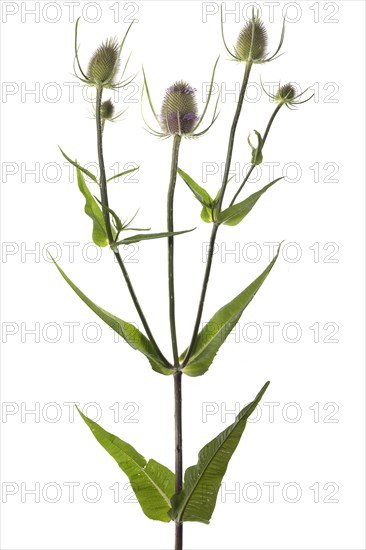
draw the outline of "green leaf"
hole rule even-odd
[[[185,172],[179,168],[177,170],[180,175],[185,182],[191,190],[199,202],[204,206],[210,207],[213,203],[213,200],[207,191],[200,186]]]
[[[214,511],[218,493],[223,478],[225,474],[230,460],[239,443],[249,417],[255,409],[267,389],[269,382],[267,382],[254,400],[241,410],[232,424],[206,445],[199,452],[197,464],[188,468],[185,473],[183,489],[179,494],[175,494],[172,498],[172,509],[170,513],[171,518],[180,522],[189,521],[196,521],[208,524]]]
[[[58,265],[54,258],[50,255],[59,272],[69,285],[81,299],[92,311],[117,333],[134,349],[139,351],[147,357],[153,369],[161,374],[168,375],[172,374],[175,371],[166,367],[161,361],[155,351],[149,339],[144,335],[133,325],[124,321],[103,309],[90,300],[68,277],[62,269]]]
[[[214,359],[219,349],[240,318],[243,312],[254,297],[267,277],[275,263],[279,255],[280,245],[276,255],[261,275],[254,280],[250,285],[230,302],[217,311],[215,314],[199,333],[196,342],[193,352],[185,368],[181,371],[190,376],[201,376],[208,370]],[[180,357],[180,361],[184,359],[187,350],[186,349]]]
[[[256,148],[252,145],[250,139],[250,134],[248,137],[248,143],[250,146],[252,150],[252,156],[251,163],[256,166],[257,165],[261,164],[263,160],[262,147],[263,149],[263,139],[260,133],[256,130],[254,130],[258,140],[258,144]]]
[[[205,206],[203,206],[201,213],[201,218],[204,222],[208,223],[212,223],[213,221],[213,209],[209,207]]]
[[[131,169],[129,169],[121,173],[115,175],[109,178],[106,182],[107,183],[119,177],[121,177],[128,174],[133,172],[139,169],[140,168],[139,166]]]
[[[260,190],[254,193],[239,203],[233,205],[224,210],[219,214],[218,219],[219,223],[224,223],[225,225],[234,226],[240,223],[246,216],[251,210],[262,195],[273,185],[277,182],[284,178],[282,177],[276,179],[270,183]]]
[[[148,99],[149,104],[152,112],[156,121],[160,125],[159,117],[158,116],[154,108],[150,93],[147,81],[146,75],[144,69],[144,67],[142,67],[144,82],[143,92],[145,89]]]
[[[125,231],[148,231],[152,229],[150,228],[140,228],[130,227],[132,228],[124,226],[123,229]]]
[[[211,199],[213,207],[209,207],[203,206],[201,213],[201,218],[204,222],[208,223],[212,223],[213,222],[216,215],[217,208],[216,207],[218,203],[221,191],[221,187],[220,187],[217,192],[216,196],[213,200]],[[228,184],[235,176],[235,174],[228,179]]]
[[[173,232],[166,232],[146,234],[140,234],[129,237],[119,241],[112,246],[112,248],[116,248],[118,246],[122,244],[126,245],[138,242],[144,240],[148,240],[157,239],[161,238],[174,236],[192,231],[196,228],[193,229],[181,231]]]
[[[92,219],[93,223],[92,238],[94,243],[102,248],[108,244],[108,240],[103,214],[101,209],[98,205],[93,196],[90,192],[87,186],[84,178],[80,169],[76,167],[78,185],[79,189],[83,195],[85,199],[85,205],[84,210],[87,215]]]
[[[123,229],[123,226],[121,220],[113,210],[105,205],[95,196],[94,195],[94,199],[105,209],[112,215],[113,222],[115,227],[119,234]]]
[[[75,161],[74,161],[69,157],[66,154],[61,148],[59,145],[59,148],[62,154],[66,160],[78,169],[82,171],[84,173],[91,179],[96,183],[99,185],[96,176],[86,169],[84,168]]]
[[[171,507],[170,499],[174,493],[175,487],[175,475],[166,467],[152,459],[148,461],[130,445],[112,434],[106,431],[96,423],[87,417],[77,408],[81,416],[90,429],[97,440],[102,446],[115,460],[124,473],[128,476],[133,490],[145,515],[151,519],[166,522],[171,521],[168,512]]]

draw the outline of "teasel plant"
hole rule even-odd
[[[240,441],[248,420],[268,388],[269,382],[265,383],[255,398],[239,412],[234,422],[200,450],[197,463],[187,468],[183,476],[182,397],[182,374],[193,377],[201,376],[207,372],[220,348],[268,276],[279,256],[280,245],[275,256],[263,272],[239,294],[215,313],[208,323],[200,330],[218,230],[221,225],[236,226],[249,214],[262,195],[282,178],[278,178],[242,200],[237,201],[252,172],[263,160],[263,150],[274,120],[283,106],[293,109],[312,98],[303,99],[292,84],[279,85],[276,93],[270,96],[275,106],[263,134],[255,129],[256,143],[248,136],[248,150],[251,154],[250,168],[228,205],[224,206],[236,134],[253,65],[262,65],[274,60],[280,55],[285,29],[283,24],[278,47],[272,55],[268,54],[267,30],[255,10],[240,32],[232,52],[225,39],[221,12],[221,29],[225,49],[232,59],[243,66],[243,77],[229,135],[224,172],[221,185],[214,197],[179,166],[179,153],[184,138],[200,138],[211,129],[218,115],[219,93],[210,121],[204,130],[199,129],[210,108],[216,71],[219,59],[215,61],[207,98],[201,114],[194,88],[184,80],[178,80],[168,86],[159,112],[154,107],[144,68],[141,107],[147,101],[156,128],[151,127],[143,113],[147,131],[159,139],[172,139],[172,151],[167,199],[167,229],[153,234],[149,229],[131,227],[134,217],[123,221],[109,205],[108,187],[114,178],[139,169],[135,168],[107,178],[103,152],[103,139],[105,124],[119,117],[110,98],[103,100],[103,91],[123,89],[136,76],[124,78],[129,57],[121,71],[121,57],[130,26],[121,41],[112,37],[100,45],[92,56],[85,72],[80,64],[78,41],[78,18],[75,29],[75,50],[74,73],[85,85],[95,88],[95,110],[97,151],[99,167],[99,178],[61,150],[62,154],[76,169],[78,187],[85,200],[85,212],[92,221],[92,240],[99,247],[109,246],[119,266],[145,333],[132,324],[98,306],[75,285],[53,258],[53,262],[64,279],[86,305],[133,348],[144,355],[155,372],[165,376],[172,376],[174,382],[175,456],[175,472],[151,458],[148,462],[133,446],[102,428],[78,409],[80,415],[104,449],[113,457],[128,478],[143,512],[148,518],[166,523],[175,522],[175,550],[183,550],[183,524],[192,521],[209,523],[213,513],[221,483],[231,458]],[[185,350],[179,354],[176,325],[174,271],[174,245],[176,237],[194,229],[174,231],[174,196],[177,180],[185,183],[200,204],[202,221],[212,226],[206,265],[191,338]],[[172,361],[160,348],[145,315],[124,262],[119,251],[120,246],[154,239],[167,239],[169,312]],[[100,196],[95,196],[86,182],[85,175],[89,177]],[[127,231],[134,231],[133,235],[125,236]]]

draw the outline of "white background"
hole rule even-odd
[[[132,3],[90,2],[2,2],[2,170],[3,309],[2,422],[2,549],[57,549],[171,549],[174,526],[148,520],[131,499],[127,479],[78,418],[71,422],[69,403],[98,404],[85,410],[92,417],[101,412],[100,425],[134,445],[141,453],[174,468],[172,379],[153,373],[144,357],[113,337],[64,282],[46,256],[47,245],[59,258],[60,265],[91,299],[122,318],[139,323],[122,278],[108,250],[94,263],[90,219],[83,214],[83,200],[72,173],[57,150],[57,144],[84,165],[97,160],[94,124],[78,84],[71,98],[74,17],[84,15],[80,25],[80,57],[85,68],[93,51],[107,36],[124,34],[130,14],[138,19],[128,38],[125,53],[132,51],[131,72],[144,64],[157,109],[167,86],[181,77],[196,87],[201,109],[203,84],[209,81],[214,60],[221,53],[216,82],[225,84],[220,118],[206,137],[182,143],[180,165],[202,184],[203,162],[218,167],[204,185],[214,195],[218,189],[236,97],[229,93],[242,78],[243,67],[227,59],[220,37],[218,3],[145,1],[138,3],[136,14]],[[267,243],[285,240],[286,250],[205,376],[184,379],[184,466],[195,464],[198,450],[235,418],[224,411],[252,400],[267,379],[272,382],[263,400],[257,422],[250,423],[229,466],[210,526],[192,523],[184,525],[186,550],[364,549],[364,364],[363,360],[364,146],[364,2],[261,2],[271,50],[277,48],[283,9],[289,9],[283,57],[267,65],[253,67],[249,99],[239,124],[233,161],[239,171],[251,160],[246,138],[254,128],[262,132],[274,106],[258,89],[260,74],[264,83],[293,81],[316,92],[315,98],[295,111],[281,109],[264,150],[264,163],[277,163],[274,176],[289,176],[272,188],[239,227],[221,227],[203,322],[253,280],[271,260]],[[158,231],[165,228],[165,205],[172,140],[160,141],[144,131],[140,113],[141,71],[134,86],[119,95],[119,105],[129,101],[124,121],[105,127],[106,166],[112,176],[112,165],[141,164],[135,180],[110,184],[111,205],[124,219],[140,208],[135,224]],[[188,343],[192,329],[204,267],[204,252],[211,228],[199,220],[200,207],[182,181],[178,181],[176,197],[176,229],[197,228],[195,232],[176,239],[177,308],[180,349]],[[137,292],[159,344],[169,355],[166,242],[156,241],[123,252]],[[228,14],[225,30],[228,43],[232,46],[245,19]],[[261,179],[247,184],[247,194],[270,182],[269,164],[263,164]],[[244,3],[227,2],[227,9],[243,10]],[[74,502],[70,502],[68,483],[75,482]],[[269,322],[277,323],[272,343],[269,337]],[[74,341],[70,343],[70,323],[76,323]],[[230,183],[228,195],[239,185],[239,177]],[[119,487],[119,502],[115,504],[112,486]],[[39,9],[39,20],[26,9]],[[119,422],[113,417],[119,402]],[[202,416],[207,407],[216,414]],[[269,483],[276,484],[271,499]],[[101,493],[93,504],[96,487]],[[313,336],[319,326],[319,342]]]

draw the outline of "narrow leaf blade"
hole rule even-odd
[[[132,168],[117,174],[109,178],[106,182],[107,183],[119,177],[121,177],[130,173],[132,173],[139,169],[141,167],[137,166],[139,167]]]
[[[190,376],[201,376],[208,370],[214,359],[219,349],[240,318],[242,314],[262,285],[273,267],[278,257],[280,248],[279,247],[276,255],[264,271],[243,291],[230,302],[217,311],[215,314],[199,333],[194,350],[183,372]],[[187,350],[181,355],[180,360],[183,360]]]
[[[175,476],[169,469],[152,459],[147,463],[146,459],[129,444],[103,429],[98,424],[87,417],[78,409],[79,413],[92,432],[96,439],[109,454],[114,458],[118,465],[128,477],[136,496],[145,515],[151,519],[169,523],[170,519],[168,512],[171,507],[170,499],[174,493],[175,481]]]
[[[84,303],[129,344],[132,348],[139,351],[147,357],[152,367],[155,371],[165,375],[169,375],[173,373],[173,369],[168,369],[160,360],[155,351],[149,339],[144,335],[133,325],[113,315],[97,305],[93,302],[71,281],[63,270],[59,266],[55,260],[51,257],[53,262],[64,279]]]
[[[91,173],[91,172],[80,165],[75,161],[74,161],[69,157],[66,154],[61,148],[60,146],[59,148],[60,150],[65,159],[74,166],[85,174],[96,183],[99,185],[99,184],[95,175]]]
[[[240,223],[252,209],[261,196],[272,186],[277,182],[284,178],[280,177],[271,182],[260,190],[251,195],[244,200],[239,203],[233,205],[222,211],[219,215],[218,219],[219,223],[224,223],[225,225],[234,226]]]
[[[197,464],[188,468],[185,472],[183,490],[172,497],[172,509],[169,516],[180,522],[189,521],[196,521],[208,524],[214,511],[218,493],[223,478],[225,474],[230,460],[239,443],[249,417],[255,409],[267,389],[269,382],[267,382],[260,391],[254,400],[241,410],[232,424],[206,445],[199,452]]]
[[[207,191],[199,185],[185,172],[179,168],[177,170],[180,175],[187,185],[191,190],[199,202],[204,206],[211,207],[213,200]]]
[[[195,228],[192,229],[174,232],[166,232],[146,234],[138,234],[121,240],[114,244],[112,248],[114,248],[122,244],[126,245],[131,244],[145,240],[152,240],[157,239],[174,236],[182,234],[193,231]]]

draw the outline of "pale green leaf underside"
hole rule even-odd
[[[108,239],[103,215],[102,211],[87,186],[81,170],[76,167],[78,187],[85,199],[85,204],[84,211],[92,220],[93,224],[92,237],[94,243],[102,248],[108,244]]]
[[[209,223],[213,222],[213,210],[210,208],[206,206],[203,206],[201,212],[201,218],[204,222]]]
[[[149,339],[144,335],[133,325],[111,314],[94,303],[71,281],[65,273],[58,265],[56,261],[52,258],[53,261],[61,275],[69,285],[81,299],[92,311],[117,333],[134,349],[139,351],[147,357],[152,367],[155,371],[165,375],[169,375],[173,373],[173,370],[167,368],[162,364],[155,351]]]
[[[175,476],[169,469],[152,459],[148,461],[129,444],[110,433],[106,431],[96,423],[87,417],[78,409],[79,413],[90,429],[97,440],[108,453],[115,459],[119,466],[128,477],[135,494],[145,515],[151,519],[166,522],[170,521],[168,514],[171,507],[170,499],[174,493],[175,487]]]
[[[188,468],[185,472],[183,490],[172,498],[172,509],[169,513],[172,519],[180,521],[196,521],[208,524],[215,508],[218,493],[224,475],[227,469],[230,460],[237,446],[244,431],[247,420],[257,406],[268,386],[268,381],[258,394],[255,400],[242,409],[232,424],[206,445],[199,452],[197,464]]]
[[[234,226],[241,222],[251,210],[259,199],[270,187],[283,178],[281,177],[271,182],[260,190],[254,193],[239,203],[233,205],[224,210],[219,214],[218,219],[219,223],[224,223],[225,225]]]
[[[194,350],[183,372],[190,376],[199,376],[203,374],[208,370],[214,359],[219,349],[240,318],[243,312],[254,297],[270,272],[278,257],[280,247],[278,249],[277,254],[260,276],[255,279],[250,285],[230,302],[218,310],[198,335]],[[186,349],[179,358],[183,360],[186,353]]]

